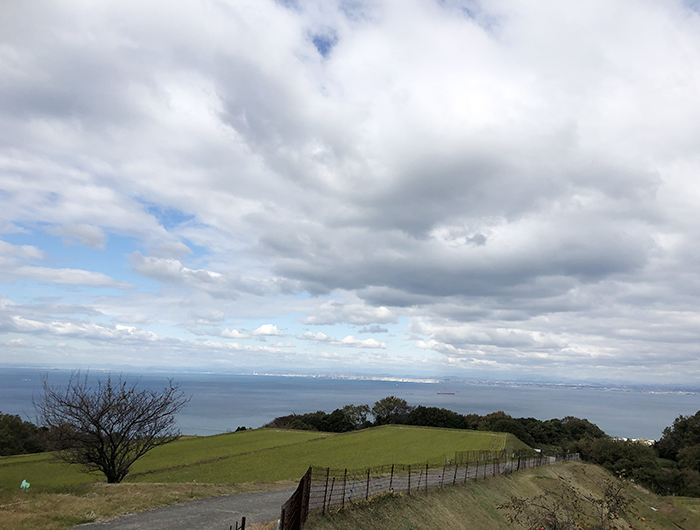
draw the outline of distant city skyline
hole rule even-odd
[[[192,3],[71,0],[63,2],[2,2],[0,14],[0,365],[189,369],[233,372],[381,374],[394,377],[593,381],[695,385],[700,375],[700,4],[690,0],[556,2],[452,0],[218,1]]]

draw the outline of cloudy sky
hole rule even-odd
[[[0,6],[0,363],[97,367],[104,365],[252,371],[407,374],[692,383],[700,377],[700,5],[686,0],[317,0],[63,0],[4,0]]]

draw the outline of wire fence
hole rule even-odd
[[[361,500],[366,500],[375,495],[388,492],[404,493],[411,495],[427,492],[432,488],[444,487],[501,474],[508,474],[522,469],[550,464],[561,461],[579,461],[578,452],[550,457],[542,455],[531,456],[531,452],[508,452],[470,451],[456,453],[454,461],[446,460],[444,464],[394,464],[353,470],[316,467],[310,467],[300,482],[296,491],[282,507],[279,530],[300,530],[311,509],[320,509],[322,513],[333,506],[340,506]]]

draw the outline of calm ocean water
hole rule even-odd
[[[406,399],[410,405],[441,406],[463,414],[472,413],[484,414],[501,410],[515,417],[534,417],[542,420],[572,416],[589,419],[611,436],[635,438],[658,439],[664,427],[669,426],[678,415],[695,414],[700,408],[700,393],[657,393],[642,391],[608,390],[594,387],[546,386],[497,386],[485,384],[399,382],[331,379],[323,378],[180,373],[176,374],[132,374],[141,377],[140,385],[145,388],[162,388],[170,375],[193,399],[177,418],[182,434],[208,435],[234,430],[239,426],[258,427],[281,415],[322,410],[329,412],[346,404],[371,404],[385,396],[394,395]],[[58,386],[65,384],[70,374],[69,370],[50,370],[0,368],[0,411],[32,420],[36,417],[31,398],[41,390],[41,375],[48,373],[51,384]],[[104,377],[105,373],[92,370],[91,376]],[[436,394],[453,391],[454,395]]]

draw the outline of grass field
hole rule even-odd
[[[187,437],[165,446],[160,447],[149,453],[132,467],[132,472],[135,473],[186,465],[195,467],[200,463],[210,462],[223,457],[230,458],[234,456],[269,449],[277,449],[284,445],[300,443],[327,436],[327,433],[315,433],[304,431],[264,430],[263,429],[205,437]],[[0,458],[0,488],[14,489],[23,480],[29,481],[33,488],[53,488],[105,480],[104,476],[98,473],[85,474],[80,472],[77,466],[72,466],[56,461],[51,454],[44,453]],[[227,483],[240,482],[233,480],[222,480]]]
[[[511,496],[530,497],[544,493],[547,488],[556,489],[558,477],[565,478],[585,493],[600,495],[598,486],[605,478],[612,478],[609,473],[600,467],[581,463],[567,463],[517,472],[509,476],[500,476],[419,496],[385,495],[335,511],[325,518],[314,512],[304,530],[355,530],[359,528],[380,528],[384,530],[404,530],[408,529],[443,530],[503,530],[515,528],[504,518],[505,512],[495,508],[508,501]],[[661,530],[700,529],[700,499],[676,497],[660,497],[645,491],[641,488],[630,486],[629,490],[636,499],[635,508],[638,515],[623,523],[625,529],[629,525],[636,530]]]
[[[507,447],[517,449],[527,447],[510,434],[400,426],[393,425],[348,433],[323,436],[303,442],[273,447],[246,453],[240,452],[208,461],[204,459],[172,467],[167,464],[173,460],[168,455],[154,451],[134,468],[134,474],[126,480],[136,482],[174,482],[239,483],[255,481],[268,482],[298,478],[311,466],[346,468],[358,468],[395,463],[444,463],[445,458],[453,458],[456,451],[467,450],[486,450],[499,451]],[[265,431],[252,431],[228,436],[254,437],[266,436]],[[174,444],[169,450],[176,451]]]
[[[100,474],[81,474],[76,467],[55,461],[50,454],[27,455],[0,458],[0,529],[64,529],[80,523],[164,505],[191,498],[293,486],[310,465],[320,466],[358,468],[393,463],[443,462],[457,451],[518,449],[527,447],[510,434],[402,426],[386,426],[343,434],[267,429],[252,430],[207,437],[188,437],[154,450],[136,463],[124,484],[108,485]],[[32,485],[26,494],[18,490],[23,479]]]
[[[157,448],[135,463],[126,482],[176,482],[223,483],[270,482],[299,479],[310,465],[354,468],[396,463],[444,462],[445,458],[453,458],[455,451],[474,450],[500,451],[506,447],[517,449],[527,447],[509,434],[392,425],[342,434],[287,430],[263,429],[244,431],[207,437],[188,437],[168,445]],[[104,480],[100,473],[84,474],[79,472],[78,468],[55,461],[50,453],[0,458],[0,488],[14,489],[24,480],[29,481],[34,489],[63,487]]]

